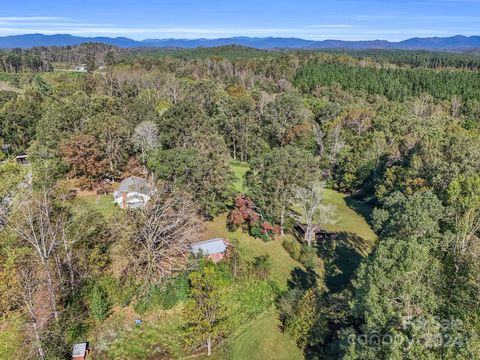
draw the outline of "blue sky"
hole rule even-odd
[[[86,0],[79,1],[59,0],[1,0],[0,13],[0,36],[29,33],[43,33],[48,34],[67,33],[84,36],[124,36],[136,39],[157,38],[210,38],[240,36],[258,36],[298,37],[317,40],[328,39],[357,40],[383,39],[396,41],[416,36],[480,35],[480,0],[356,0],[244,0],[240,1],[216,0]]]

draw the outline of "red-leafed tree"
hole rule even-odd
[[[228,219],[229,226],[233,229],[236,229],[241,226],[246,226],[247,228],[254,223],[258,221],[259,217],[258,213],[254,209],[254,204],[252,200],[248,198],[243,194],[238,194],[235,199],[235,207],[230,213]]]
[[[70,176],[76,177],[80,177],[84,176],[90,179],[97,179],[103,176],[108,171],[108,165],[101,147],[94,136],[83,134],[75,134],[61,144],[61,149],[64,159],[70,168]]]
[[[235,230],[241,227],[246,231],[248,231],[252,236],[259,237],[267,241],[272,239],[276,235],[280,233],[280,226],[273,225],[263,219],[259,213],[255,209],[255,205],[252,200],[247,197],[243,194],[238,194],[235,199],[235,206],[230,213],[228,217],[228,224],[231,230]]]

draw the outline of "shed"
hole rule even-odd
[[[88,342],[82,342],[84,343],[80,343],[74,344],[72,352],[72,360],[83,360],[87,359],[87,356],[90,351]]]
[[[329,238],[333,238],[335,235],[322,228],[319,224],[314,224],[312,230],[317,240],[324,240]],[[305,238],[305,235],[307,227],[305,224],[297,224],[296,226],[297,230],[300,235],[302,239]]]
[[[207,240],[192,244],[191,249],[192,254],[197,255],[201,254],[205,256],[214,262],[219,262],[224,258],[227,248],[230,244],[229,239],[219,238],[215,238],[213,239]]]

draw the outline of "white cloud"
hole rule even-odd
[[[44,21],[61,20],[65,18],[61,17],[43,16],[39,16],[19,17],[15,17],[11,16],[13,17],[0,17],[0,21],[10,22],[14,22],[35,21]]]
[[[337,24],[330,18],[330,23],[322,24],[308,24],[296,27],[205,27],[181,26],[183,25],[169,26],[147,25],[126,27],[109,24],[81,23],[68,18],[49,16],[11,17],[0,17],[0,36],[34,33],[53,34],[68,34],[84,36],[124,36],[133,38],[138,40],[148,38],[213,38],[239,36],[262,37],[272,36],[281,37],[296,37],[314,40],[334,39],[343,40],[370,40],[374,37],[389,40],[402,40],[415,36],[448,36],[460,33],[473,36],[477,28],[471,24],[480,21],[480,16],[447,16],[439,17],[427,15],[416,15],[409,17],[398,15],[380,14],[369,16],[356,16],[352,17],[353,24],[344,23],[340,20]],[[445,24],[449,21],[465,22],[465,26],[455,29],[454,34]],[[412,20],[422,24],[428,20],[428,24],[436,24],[428,28],[423,28],[426,24],[416,27],[411,25]],[[374,26],[374,20],[390,20],[388,25],[382,24],[378,26]]]

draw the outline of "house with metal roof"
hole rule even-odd
[[[214,262],[219,262],[224,258],[227,248],[230,244],[229,239],[219,238],[215,238],[213,239],[207,240],[195,243],[191,245],[191,251],[193,255],[197,256],[201,255],[205,256]]]
[[[152,189],[145,179],[136,176],[132,176],[123,180],[120,184],[118,190],[114,192],[114,197],[115,201],[120,207],[124,209],[129,208],[143,208],[148,201],[151,197]]]

